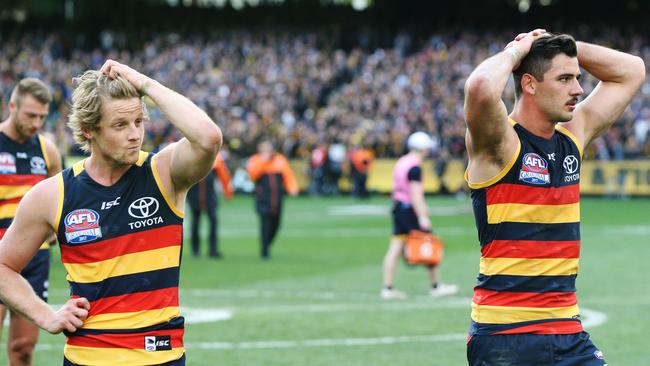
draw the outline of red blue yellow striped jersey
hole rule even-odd
[[[139,160],[113,186],[103,186],[93,180],[83,168],[84,159],[59,174],[59,213],[56,225],[62,261],[66,271],[72,297],[86,297],[90,302],[90,312],[82,328],[74,333],[68,334],[64,352],[66,358],[75,364],[86,365],[155,365],[179,359],[184,353],[183,339],[184,320],[179,311],[178,289],[183,230],[183,212],[176,208],[163,189],[151,154],[141,152]]]
[[[575,289],[580,247],[580,207],[579,184],[582,147],[572,133],[558,125],[552,138],[548,140],[533,134],[511,120],[519,141],[517,152],[503,170],[491,181],[470,185],[473,208],[481,248],[480,271],[474,292],[469,335],[482,335],[524,333],[545,334],[568,334],[582,331]]]
[[[49,159],[45,147],[45,142],[42,136],[36,135],[24,143],[17,143],[0,131],[0,238],[4,236],[14,217],[19,203],[22,198],[34,185],[43,180],[48,176]],[[40,249],[45,249],[50,246],[45,242]]]

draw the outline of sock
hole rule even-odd
[[[438,287],[438,283],[437,282],[432,284],[432,289],[437,289]]]

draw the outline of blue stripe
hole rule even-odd
[[[102,298],[140,292],[152,291],[165,288],[178,287],[179,279],[179,267],[173,267],[164,269],[112,277],[102,281],[91,283],[82,283],[70,282],[71,294],[87,298],[90,302]]]
[[[0,228],[8,228],[11,224],[13,220],[13,218],[3,218],[5,219],[0,219]]]
[[[146,327],[127,329],[79,329],[75,332],[71,333],[64,331],[64,334],[68,337],[75,337],[91,335],[114,334],[128,334],[144,332],[149,332],[161,330],[178,329],[184,328],[184,317],[180,316],[181,317],[176,317],[167,322]]]
[[[482,238],[481,242],[481,246],[485,245],[495,240],[523,240],[544,241],[567,240],[580,240],[580,222],[570,223],[549,224],[529,223],[520,223],[504,222],[499,224],[489,224],[485,226],[485,230],[480,237]]]
[[[568,318],[553,318],[549,319],[521,322],[506,324],[478,323],[471,320],[468,332],[470,336],[479,335],[490,335],[495,333],[517,328],[531,325],[551,322],[564,321],[571,321],[580,322],[580,319]]]
[[[504,275],[496,275],[488,276],[483,274],[479,274],[476,287],[489,290],[498,291],[543,293],[550,292],[576,292],[575,281],[577,275],[555,276],[526,276]]]

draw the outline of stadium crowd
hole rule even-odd
[[[66,124],[73,77],[88,68],[98,69],[106,58],[117,59],[138,69],[185,95],[206,111],[223,128],[226,148],[232,157],[246,158],[255,152],[256,143],[263,137],[270,137],[279,142],[279,150],[291,158],[309,159],[313,150],[335,144],[351,147],[361,145],[371,148],[377,157],[396,157],[405,151],[405,139],[415,130],[427,130],[438,136],[438,157],[465,159],[463,107],[463,87],[466,78],[479,61],[503,48],[505,39],[517,33],[511,29],[489,32],[451,30],[434,34],[421,43],[411,34],[404,32],[394,37],[388,46],[381,47],[360,40],[355,47],[341,47],[340,37],[327,31],[231,30],[205,34],[160,33],[147,36],[105,31],[98,35],[96,43],[87,35],[73,35],[65,32],[5,34],[0,36],[0,96],[3,100],[0,115],[7,115],[6,102],[15,83],[21,78],[31,76],[39,78],[52,86],[54,97],[45,130],[53,134],[63,154],[77,153]],[[650,83],[646,83],[618,123],[594,143],[585,156],[589,159],[635,159],[650,156]],[[627,51],[650,60],[650,40],[646,34],[623,34],[617,29],[593,29],[587,25],[569,31],[577,37]],[[149,107],[151,121],[147,124],[145,147],[154,150],[180,137],[155,107]],[[587,95],[595,86],[595,80],[588,75],[581,80]],[[510,85],[506,98],[509,107],[513,101],[513,89]]]

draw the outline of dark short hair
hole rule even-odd
[[[555,34],[549,33],[549,36],[541,37],[534,41],[529,52],[522,60],[518,68],[513,71],[515,86],[515,94],[518,98],[522,93],[521,80],[523,75],[527,73],[533,76],[538,80],[543,82],[543,75],[550,69],[553,58],[559,54],[564,54],[570,57],[577,57],[577,48],[575,39],[571,36],[567,34]]]

